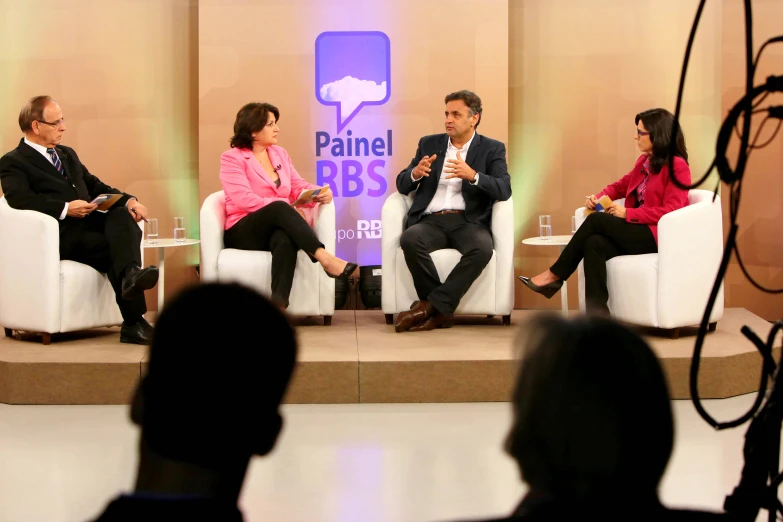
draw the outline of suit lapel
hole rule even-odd
[[[63,175],[45,158],[37,151],[28,145],[22,140],[19,146],[20,152],[34,165],[57,179],[70,187],[70,185]],[[62,156],[60,156],[61,162],[63,162]]]
[[[482,141],[481,136],[476,133],[471,143],[466,159],[465,157],[465,161],[472,169],[472,164],[475,159]]]
[[[242,153],[246,160],[250,165],[252,170],[262,179],[268,184],[276,191],[277,187],[271,179],[266,173],[258,160],[256,159],[251,150],[243,149]]]

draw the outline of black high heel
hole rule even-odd
[[[530,289],[544,296],[548,299],[550,299],[563,287],[563,280],[558,280],[543,286],[539,286],[533,283],[529,277],[519,276],[518,278]]]
[[[328,277],[335,279],[348,279],[353,272],[358,268],[358,265],[355,263],[348,262],[345,267],[343,271],[340,275],[336,276],[331,274],[324,269]]]

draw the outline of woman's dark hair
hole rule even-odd
[[[513,395],[514,422],[506,441],[506,450],[518,463],[523,478],[533,490],[550,494],[562,499],[589,500],[606,495],[637,499],[657,498],[656,490],[672,452],[674,432],[668,390],[660,364],[649,347],[638,335],[608,319],[591,317],[570,320],[555,316],[539,316],[523,326],[515,343],[522,351],[521,367]]]
[[[234,134],[230,141],[230,146],[242,149],[252,149],[253,145],[253,138],[252,133],[261,131],[268,122],[268,119],[270,111],[275,117],[275,121],[279,121],[279,111],[273,104],[253,102],[245,105],[238,111],[233,128]]]
[[[645,111],[636,115],[635,120],[636,125],[642,121],[649,134],[653,147],[650,159],[650,167],[653,173],[658,173],[664,165],[668,164],[671,141],[671,133],[674,117],[668,110],[657,108]],[[684,135],[681,130],[681,126],[678,125],[676,136],[675,155],[681,157],[687,162],[688,158]]]

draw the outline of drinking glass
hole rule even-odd
[[[186,238],[185,219],[184,217],[174,217],[174,238],[176,242],[184,242]]]
[[[146,236],[148,244],[158,244],[158,220],[155,218],[149,218],[146,223]]]
[[[550,240],[552,236],[552,232],[551,215],[543,215],[539,217],[539,235],[540,239],[545,240]]]

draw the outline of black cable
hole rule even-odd
[[[679,129],[679,121],[686,76],[691,53],[699,23],[707,0],[700,0],[689,36],[685,53],[678,90],[674,118],[671,131],[670,147],[668,155],[669,172],[674,173],[674,158],[676,150],[676,134]],[[678,187],[689,190],[698,186],[706,180],[715,164],[714,160],[708,171],[694,184],[687,186],[683,185],[673,174],[671,178]]]
[[[760,145],[756,146],[755,142],[758,138],[758,134],[754,143],[751,147],[753,149],[759,149],[764,148],[770,144],[774,139],[777,135],[781,127],[781,124],[783,124],[783,120],[778,120],[778,124],[775,130],[770,138],[764,143]]]

